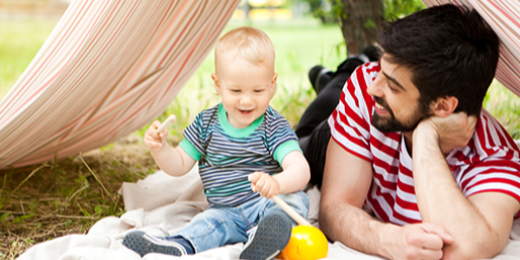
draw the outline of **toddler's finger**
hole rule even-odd
[[[257,190],[259,191],[263,189],[266,184],[266,180],[264,178],[260,177],[256,182],[255,185]]]
[[[167,134],[167,130],[165,130],[158,135],[161,141],[162,141],[166,138]]]
[[[156,130],[162,123],[160,121],[156,120],[152,123],[152,127],[153,125]]]
[[[265,196],[266,199],[270,199],[275,195],[277,195],[274,189],[272,188],[271,187]]]
[[[255,172],[251,174],[248,177],[248,179],[251,183],[256,184],[256,182],[260,179],[261,175],[261,173],[257,172]]]
[[[152,126],[146,131],[145,135],[146,136],[144,137],[149,136],[153,138],[156,138],[156,140],[159,136],[156,132],[154,128]]]
[[[160,126],[160,122],[159,121],[155,121],[150,125],[149,130],[157,132],[158,127]]]
[[[267,182],[264,182],[266,183],[262,183],[264,184],[262,185],[260,194],[265,197],[267,195],[268,195],[271,189],[271,185]]]

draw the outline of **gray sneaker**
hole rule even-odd
[[[177,256],[181,256],[187,254],[185,248],[179,243],[171,241],[162,240],[151,236],[141,231],[134,231],[129,233],[125,236],[123,241],[123,245],[132,250],[138,253],[142,257],[149,253],[158,253]]]
[[[265,216],[259,223],[253,235],[245,245],[243,250],[240,255],[240,259],[259,260],[272,259],[278,255],[285,247],[289,241],[292,229],[292,222],[286,214],[279,212],[274,212]]]

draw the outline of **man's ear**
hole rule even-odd
[[[212,72],[211,77],[214,83],[216,92],[220,94],[220,83],[216,74],[214,72],[213,74]]]
[[[456,97],[452,96],[447,96],[449,97],[443,97],[439,98],[432,104],[433,114],[436,116],[442,117],[446,117],[452,114],[457,107],[458,105],[458,100]]]

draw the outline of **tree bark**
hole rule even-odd
[[[341,27],[348,54],[353,55],[361,53],[362,50],[376,41],[376,30],[375,26],[384,19],[384,7],[383,0],[341,0],[344,6],[343,10],[347,17],[341,17]]]

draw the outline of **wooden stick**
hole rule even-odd
[[[176,121],[176,116],[174,115],[170,115],[162,124],[157,130],[158,133],[160,133],[162,132],[170,126]]]
[[[311,224],[294,210],[294,209],[276,195],[272,197],[272,200],[286,212],[290,217],[294,219],[294,221],[300,225],[308,225],[310,226]]]

